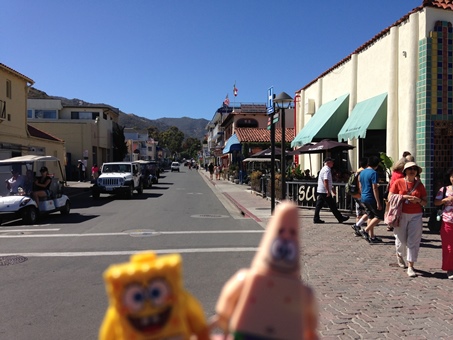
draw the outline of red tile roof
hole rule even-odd
[[[453,10],[453,1],[451,0],[424,0],[422,6],[425,7],[437,7],[437,8]]]
[[[236,128],[235,132],[240,142],[266,142],[270,143],[270,130],[267,130],[267,128]],[[294,132],[294,128],[286,128],[285,135],[285,142],[290,142],[295,138]],[[281,142],[281,135],[282,131],[281,128],[276,128],[275,135],[275,142]]]
[[[28,131],[30,136],[43,139],[54,141],[64,142],[64,140],[63,140],[51,135],[50,134],[32,126],[27,124]]]
[[[381,38],[389,33],[391,27],[398,26],[402,23],[408,20],[409,16],[413,13],[415,13],[421,10],[425,7],[431,7],[443,9],[448,10],[453,10],[453,0],[423,0],[422,5],[415,8],[393,24],[374,36],[374,37],[362,45],[349,55],[333,66],[316,78],[300,89],[296,91],[296,93],[306,89],[321,78],[330,73],[334,70],[338,68],[350,60],[352,55],[360,53],[368,48]]]

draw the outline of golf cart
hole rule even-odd
[[[66,183],[59,159],[52,156],[27,155],[0,160],[0,180],[7,181],[11,176],[11,171],[19,172],[20,176],[26,177],[28,173],[33,182],[36,174],[42,166],[46,166],[49,170],[49,175],[52,179],[49,190],[49,194],[46,198],[41,198],[39,204],[39,209],[31,194],[31,187],[27,189],[19,187],[18,192],[13,194],[9,193],[6,187],[0,187],[0,224],[5,220],[13,218],[21,218],[27,224],[35,224],[39,214],[44,214],[59,211],[63,214],[70,214],[70,201],[68,197],[62,193],[62,187]]]

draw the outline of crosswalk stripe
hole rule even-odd
[[[145,230],[133,230],[135,231],[130,231],[111,233],[95,233],[73,234],[29,234],[21,235],[23,234],[13,235],[4,235],[0,234],[0,238],[39,238],[62,237],[86,237],[109,236],[149,236],[172,235],[202,234],[246,234],[263,233],[265,230],[235,230],[201,231],[167,231],[165,232]],[[21,232],[19,230],[14,232]]]
[[[145,251],[141,250],[139,251],[135,250],[131,250],[129,251],[101,251],[97,252],[93,251],[81,252],[53,252],[31,253],[10,253],[0,254],[0,257],[7,256],[17,256],[19,255],[30,258],[35,257],[68,257],[107,256],[130,255],[140,253]],[[255,252],[259,249],[256,247],[237,247],[233,248],[198,248],[176,249],[169,249],[155,250],[151,250],[157,254],[167,254],[178,253],[182,254],[195,253],[219,253],[242,252]]]
[[[58,231],[61,229],[59,228],[51,228],[49,229],[15,229],[7,230],[9,229],[0,230],[0,233],[19,232],[38,232],[36,231],[43,232],[54,231]]]

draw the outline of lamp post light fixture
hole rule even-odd
[[[293,98],[286,93],[282,92],[274,98],[274,102],[281,111],[280,119],[281,123],[281,131],[282,129],[281,136],[281,190],[282,200],[286,199],[286,165],[285,134],[286,130],[285,125],[285,109],[290,108]]]

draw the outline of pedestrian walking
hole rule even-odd
[[[208,169],[210,174],[210,178],[212,181],[213,177],[214,171],[214,166],[212,162],[211,162],[208,167]]]
[[[439,206],[443,206],[442,213],[442,220],[440,232],[442,247],[442,270],[447,271],[447,279],[453,280],[453,185],[447,185],[444,187],[440,188],[435,198],[434,205]],[[450,184],[453,184],[453,168],[449,168],[447,172]]]
[[[365,205],[368,222],[366,228],[359,231],[362,237],[370,243],[379,243],[383,241],[374,235],[374,228],[379,222],[384,219],[384,211],[383,211],[378,188],[378,175],[376,171],[380,162],[380,158],[373,156],[368,159],[368,164],[367,168],[360,172],[359,183],[361,194],[361,202]]]
[[[395,163],[392,168],[392,175],[389,184],[389,189],[391,186],[397,179],[404,178],[403,170],[406,163],[409,162],[414,162],[414,158],[413,156],[409,154],[410,155],[404,156],[401,158],[396,162]]]
[[[85,180],[85,175],[86,169],[85,164],[81,161],[83,160],[78,160],[78,165],[77,165],[79,176],[79,182],[84,182]]]
[[[332,174],[331,169],[334,164],[334,160],[329,157],[324,160],[324,165],[319,174],[318,179],[317,194],[316,209],[315,207],[314,222],[316,224],[321,224],[326,222],[320,219],[320,212],[325,202],[327,203],[331,211],[337,219],[339,223],[343,223],[350,218],[341,214],[338,209],[335,201],[333,198],[336,194],[335,188],[333,188]]]
[[[392,174],[386,191],[384,195],[384,199],[387,203],[388,201],[388,193],[390,188],[396,180],[401,179],[399,178],[404,178],[403,170],[406,163],[410,161],[410,162],[414,162],[414,158],[408,151],[404,151],[402,159],[401,157],[397,162],[396,161],[392,167]],[[388,231],[393,231],[393,227],[389,226],[388,225],[387,230]]]
[[[223,166],[221,163],[219,166],[219,180],[221,180],[223,175]]]
[[[356,222],[352,227],[356,236],[361,236],[360,229],[361,231],[361,227],[368,219],[368,217],[366,213],[366,209],[365,205],[361,202],[361,195],[358,197],[354,197],[353,199],[355,203],[356,209]],[[356,171],[358,178],[359,178],[361,171],[362,171],[367,167],[368,163],[368,157],[367,159],[366,157],[361,159],[359,164],[360,168]],[[359,189],[359,193],[360,195],[360,191]]]
[[[96,180],[99,176],[99,168],[96,163],[94,163],[91,170],[92,174],[92,177],[93,181],[97,181]]]
[[[215,168],[215,179],[219,180],[220,178],[220,165],[217,165]]]
[[[427,203],[427,195],[425,187],[418,178],[422,170],[415,162],[407,162],[403,170],[404,178],[396,180],[392,185],[389,191],[389,200],[393,194],[402,195],[402,211],[399,222],[399,226],[394,228],[395,241],[397,261],[400,267],[405,268],[406,266],[404,259],[407,258],[407,275],[410,277],[416,277],[417,276],[414,270],[414,264],[417,260],[421,241],[423,225],[422,217],[423,215],[423,208]]]

